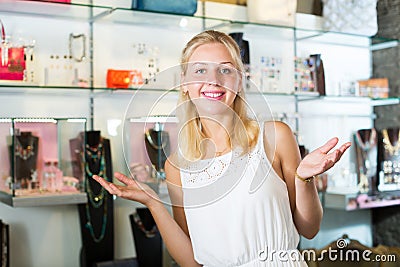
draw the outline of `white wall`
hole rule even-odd
[[[0,203],[0,218],[11,225],[11,261],[13,267],[38,266],[61,266],[70,267],[79,265],[79,251],[81,244],[79,229],[79,217],[75,206],[69,206],[22,208],[12,208]],[[141,59],[133,45],[143,43],[151,47],[157,46],[160,53],[160,69],[164,70],[178,63],[181,50],[188,39],[197,32],[194,27],[189,30],[179,30],[161,26],[143,27],[122,23],[117,21],[103,20],[95,24],[94,33],[96,38],[94,43],[95,69],[94,77],[96,86],[104,86],[107,68],[129,69],[138,65]],[[288,114],[287,123],[296,131],[295,117],[299,117],[299,136],[308,149],[314,149],[332,135],[339,136],[342,141],[347,141],[355,129],[372,127],[369,104],[352,102],[313,100],[299,103],[302,114],[296,114],[294,96],[267,96],[260,98],[254,94],[249,96],[249,100],[256,112],[263,117],[267,111],[265,101],[269,104],[274,115]],[[76,92],[66,91],[51,94],[13,88],[4,90],[0,94],[0,117],[22,116],[89,117],[88,91],[80,90]],[[44,67],[50,67],[49,54],[66,54],[69,33],[88,33],[88,26],[86,22],[69,20],[61,21],[49,18],[31,17],[28,24],[20,16],[1,14],[2,21],[6,23],[8,32],[16,36],[24,36],[36,40],[37,75],[36,83],[44,84]],[[126,165],[123,152],[125,113],[128,107],[145,113],[149,106],[144,95],[136,95],[124,92],[96,91],[94,95],[94,129],[101,130],[102,135],[110,139],[112,147],[113,170],[126,172]],[[308,55],[312,53],[322,53],[326,72],[328,94],[337,94],[339,81],[351,79],[368,78],[371,64],[368,49],[364,47],[358,48],[316,43],[306,39],[297,45],[297,55]],[[364,211],[351,213],[345,212],[327,211],[321,232],[312,241],[301,241],[303,247],[321,247],[340,237],[342,233],[356,233],[353,237],[366,244],[371,244],[369,211]],[[259,29],[250,28],[246,29],[246,37],[251,43],[251,62],[257,62],[262,55],[280,55],[285,63],[289,67],[294,48],[291,35],[262,30],[262,35],[256,33]],[[134,211],[136,204],[118,198],[115,202],[115,258],[125,258],[135,256],[128,215]],[[244,8],[240,7],[234,10],[229,10],[222,5],[207,3],[209,9],[216,13],[231,12],[245,18]],[[282,80],[281,89],[289,91],[292,87],[292,74],[289,69]],[[89,79],[87,61],[76,66],[79,70],[80,78]],[[339,172],[344,168],[350,168],[350,152],[333,172]],[[166,113],[175,103],[175,98],[164,98]],[[110,131],[110,124],[120,121],[120,125]],[[122,11],[121,17],[130,13]]]

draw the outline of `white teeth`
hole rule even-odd
[[[223,95],[223,93],[219,93],[207,92],[202,93],[207,97],[214,98],[215,98],[219,97]]]

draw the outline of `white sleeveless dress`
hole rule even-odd
[[[195,259],[198,263],[209,267],[238,266],[307,266],[297,249],[299,235],[294,225],[290,208],[288,193],[286,184],[274,171],[264,151],[261,133],[258,143],[252,152],[242,155],[240,150],[236,149],[227,154],[212,159],[202,160],[183,167],[180,171],[183,191],[184,208]]]

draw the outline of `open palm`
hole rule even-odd
[[[345,143],[337,149],[331,152],[330,151],[336,146],[338,142],[338,138],[335,137],[331,139],[322,146],[316,149],[310,153],[306,155],[297,168],[297,172],[299,176],[304,177],[311,177],[322,173],[328,170],[336,164],[339,160],[345,151],[351,146],[350,142]]]
[[[121,182],[125,185],[118,185],[114,183],[106,181],[106,180],[99,176],[95,175],[93,177],[96,181],[100,183],[110,194],[123,198],[139,202],[145,205],[147,205],[150,201],[159,199],[158,195],[147,185],[136,180],[130,178],[121,173],[117,172],[113,175]]]

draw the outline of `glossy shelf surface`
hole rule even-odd
[[[126,6],[115,6],[119,2],[111,1],[103,1],[73,0],[72,3],[60,3],[47,1],[1,0],[0,5],[0,12],[11,13],[17,15],[24,15],[37,16],[61,19],[75,19],[96,22],[100,21],[105,22],[122,23],[142,26],[176,28],[182,30],[191,30],[200,31],[206,29],[213,29],[226,30],[234,28],[239,28],[245,31],[279,31],[283,34],[288,31],[295,32],[295,36],[289,33],[287,37],[297,41],[311,41],[315,42],[369,48],[375,50],[397,46],[400,40],[380,37],[375,36],[371,37],[361,35],[338,32],[332,32],[321,29],[315,29],[300,26],[294,27],[250,22],[243,20],[228,19],[195,14],[194,16],[186,15],[180,15],[160,12],[138,11]],[[198,10],[202,8],[199,2]]]
[[[13,196],[8,194],[4,192],[0,192],[0,201],[10,206],[15,207],[27,207],[42,206],[65,205],[87,203],[87,193],[70,193],[72,194],[63,193],[55,194],[57,193],[51,194],[28,195],[24,196]]]
[[[389,191],[387,192],[381,192],[376,195],[370,196],[366,194],[351,193],[329,192],[325,193],[324,198],[324,207],[326,208],[344,210],[348,211],[364,209],[368,209],[400,205],[400,191]]]

